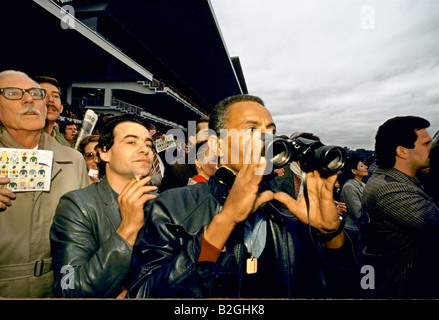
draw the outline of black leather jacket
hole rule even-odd
[[[133,251],[131,283],[127,298],[165,297],[172,298],[241,297],[241,286],[244,255],[243,232],[242,224],[237,226],[226,244],[226,251],[220,255],[217,263],[207,262],[197,262],[200,253],[202,232],[216,214],[220,212],[228,193],[227,189],[212,175],[209,181],[190,186],[169,190],[160,195],[147,213],[145,226],[138,239]],[[275,267],[280,278],[281,297],[352,297],[354,288],[360,284],[354,254],[348,238],[344,247],[337,250],[325,249],[311,240],[308,226],[290,214],[283,215],[270,203],[266,203],[264,208],[275,254]]]
[[[121,291],[121,287],[129,272],[132,250],[132,246],[119,235],[116,231],[122,221],[117,200],[105,177],[101,182],[93,184],[85,188],[66,193],[61,199],[57,207],[50,234],[53,263],[55,273],[54,292],[57,297],[91,298],[116,297]],[[74,269],[74,273],[66,274]]]

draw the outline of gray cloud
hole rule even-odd
[[[373,149],[375,133],[379,125],[390,117],[411,114],[427,118],[432,124],[429,130],[432,136],[439,128],[439,60],[439,1],[296,1],[266,0],[212,0],[212,4],[225,41],[231,56],[239,55],[250,93],[261,96],[270,110],[280,133],[288,135],[295,131],[308,131],[319,135],[325,143],[358,148]],[[374,14],[374,29],[364,29],[362,24],[370,7]]]

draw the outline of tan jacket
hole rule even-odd
[[[49,135],[43,132],[37,149],[52,150],[54,154],[50,192],[15,192],[16,199],[12,201],[12,205],[0,213],[0,297],[53,297],[53,273],[51,264],[49,233],[56,207],[61,196],[66,192],[84,187],[88,185],[87,171],[85,162],[81,154],[73,148],[62,146]],[[0,147],[15,148],[24,148],[11,137],[4,127],[0,127]]]

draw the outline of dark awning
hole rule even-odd
[[[185,126],[188,120],[194,120],[201,116],[186,105],[192,105],[207,115],[216,103],[227,96],[247,92],[243,75],[238,59],[229,56],[209,2],[204,0],[158,0],[120,0],[98,1],[93,0],[59,1],[61,6],[68,5],[75,10],[71,13],[79,20],[74,29],[65,29],[61,20],[64,14],[54,3],[48,0],[35,0],[33,1],[5,1],[0,12],[0,29],[3,33],[3,43],[0,52],[0,70],[13,69],[24,71],[31,76],[40,75],[48,75],[57,78],[65,89],[73,82],[90,81],[116,81],[137,82],[155,79],[160,81],[186,102],[181,103],[173,97],[163,93],[144,95],[129,92],[121,93],[120,100],[135,104],[151,113]]]

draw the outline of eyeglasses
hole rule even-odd
[[[21,100],[25,92],[27,92],[33,99],[37,100],[41,100],[45,98],[46,94],[46,90],[41,88],[34,88],[24,89],[13,87],[7,87],[3,88],[0,88],[0,92],[6,99],[13,100]]]
[[[99,159],[98,155],[96,154],[98,153],[92,152],[88,152],[90,153],[86,153],[85,152],[84,157],[86,160],[90,160]]]

